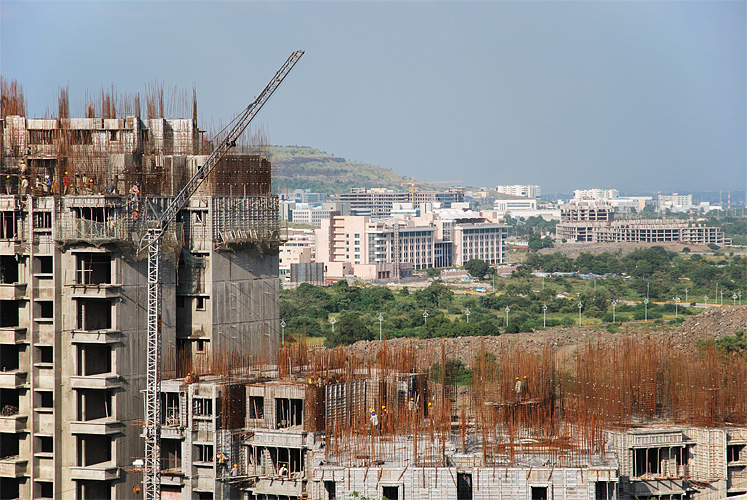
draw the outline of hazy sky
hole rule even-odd
[[[0,73],[23,83],[30,116],[43,116],[48,109],[56,110],[59,87],[68,85],[72,112],[82,113],[85,93],[114,85],[119,93],[144,92],[154,81],[197,92],[200,125],[209,128],[226,121],[252,101],[293,49],[307,52],[256,120],[268,129],[272,144],[312,146],[344,158],[376,164],[422,180],[460,180],[476,186],[516,183],[540,184],[545,192],[597,187],[634,191],[669,191],[746,189],[746,8],[744,1],[584,2],[23,2],[2,0],[0,7]]]

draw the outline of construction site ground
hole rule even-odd
[[[597,254],[607,252],[624,256],[632,252],[637,249],[642,249],[654,247],[662,247],[666,250],[672,252],[682,252],[684,248],[689,248],[691,253],[705,254],[713,253],[713,250],[706,245],[700,244],[693,244],[685,242],[667,242],[645,243],[619,242],[589,243],[585,242],[583,243],[556,243],[553,248],[545,248],[538,251],[539,253],[546,254],[560,253],[574,259],[578,257],[581,253],[586,253]],[[721,250],[723,251],[739,253],[744,253],[747,249],[736,247],[726,247]],[[523,257],[527,255],[523,252],[516,252]],[[517,262],[524,261],[521,257]]]
[[[483,343],[487,352],[498,352],[509,346],[531,352],[540,352],[548,344],[561,355],[573,353],[577,347],[590,341],[603,343],[613,349],[628,335],[644,336],[668,341],[674,349],[686,350],[695,353],[699,342],[734,335],[737,330],[747,330],[747,306],[734,306],[712,307],[695,316],[690,317],[680,324],[672,322],[639,322],[623,323],[615,333],[610,333],[605,325],[599,325],[576,327],[560,327],[526,333],[504,334],[497,336],[483,336],[448,338],[416,339],[399,338],[385,341],[392,347],[413,346],[417,349],[440,351],[443,342],[448,358],[457,359],[467,366],[471,366]],[[379,341],[360,341],[348,347],[351,351],[374,356],[379,348]]]

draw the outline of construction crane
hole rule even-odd
[[[145,500],[159,500],[161,496],[160,431],[161,420],[160,395],[160,367],[161,349],[160,328],[161,310],[160,271],[159,266],[161,241],[170,224],[176,219],[179,212],[222,158],[227,154],[256,115],[269,99],[304,53],[301,49],[292,53],[264,89],[246,109],[232,121],[233,125],[194,175],[160,215],[154,217],[140,242],[140,250],[147,249],[148,253],[147,373],[146,384],[145,451],[143,487]]]
[[[414,204],[415,194],[415,186],[418,185],[444,184],[455,184],[464,182],[460,180],[454,181],[437,181],[423,182],[425,181],[416,182],[414,177],[408,182],[402,182],[401,185],[404,186],[410,186],[410,202]]]

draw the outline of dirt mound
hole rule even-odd
[[[627,335],[645,335],[657,339],[666,340],[674,348],[695,353],[698,342],[710,338],[718,338],[728,335],[733,335],[736,330],[747,328],[747,305],[736,307],[714,307],[687,319],[682,324],[650,322],[646,323],[626,323],[614,333],[608,332],[605,326],[553,328],[542,331],[495,336],[422,339],[392,339],[387,341],[388,346],[395,349],[407,346],[432,357],[434,363],[440,359],[442,343],[445,347],[447,358],[456,358],[469,367],[481,351],[483,341],[487,352],[498,352],[508,347],[539,353],[548,345],[562,356],[570,354],[580,345],[590,341],[598,341],[612,348],[625,340]],[[379,341],[360,341],[347,348],[352,352],[368,356],[375,356],[379,348]]]

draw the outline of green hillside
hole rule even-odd
[[[274,192],[292,191],[296,189],[308,189],[314,192],[339,193],[348,191],[352,187],[382,187],[400,190],[407,190],[399,184],[408,180],[388,169],[364,163],[346,160],[309,147],[291,146],[270,146],[273,175],[272,184]]]

